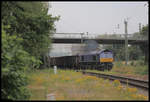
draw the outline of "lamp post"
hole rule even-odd
[[[127,23],[129,23],[125,20],[124,19],[125,29],[125,65],[129,64],[128,63],[128,41],[127,32],[128,34],[127,29]]]

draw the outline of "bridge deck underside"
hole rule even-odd
[[[63,43],[70,44],[79,43],[89,40],[94,40],[98,43],[101,44],[124,44],[125,42],[126,41],[122,39],[121,41],[120,39],[118,40],[114,39],[116,40],[112,39],[83,39],[81,42],[81,39],[70,39],[60,38],[58,39],[53,39],[52,42],[55,43]],[[129,44],[142,44],[147,43],[147,41],[141,40],[130,40],[129,38],[128,43]]]

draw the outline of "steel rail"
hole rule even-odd
[[[122,83],[134,86],[140,88],[148,90],[149,88],[149,81],[135,79],[127,77],[118,76],[114,75],[107,75],[109,74],[96,73],[92,72],[80,71],[84,74],[90,75],[103,78],[113,80],[118,80]]]

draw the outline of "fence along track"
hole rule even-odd
[[[149,87],[149,81],[139,80],[131,78],[118,76],[105,74],[90,72],[80,71],[84,74],[85,74],[99,77],[112,80],[118,80],[122,83],[128,84],[129,85],[136,86],[136,87],[144,89],[148,91]]]

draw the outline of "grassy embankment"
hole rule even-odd
[[[126,76],[136,78],[147,80],[148,80],[148,65],[145,65],[139,61],[134,61],[134,63],[132,62],[130,62],[126,67],[125,62],[114,62],[114,65],[111,71],[106,71],[102,72],[104,71],[91,70],[87,70],[87,71],[94,72],[98,72],[107,74],[118,75]]]
[[[30,79],[28,87],[31,92],[31,96],[30,100],[46,100],[46,95],[49,94],[55,94],[55,99],[58,100],[148,100],[148,98],[146,96],[137,94],[137,89],[133,88],[129,88],[123,89],[123,88],[118,80],[114,80],[113,84],[106,80],[92,76],[89,76],[83,75],[79,72],[76,72],[72,70],[58,70],[58,72],[56,75],[54,74],[52,69],[45,69],[43,70],[36,70],[28,73],[28,75]]]

